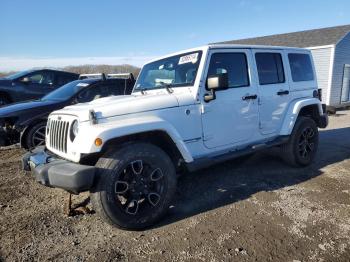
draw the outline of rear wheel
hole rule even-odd
[[[46,122],[41,122],[34,125],[28,129],[27,134],[25,138],[25,146],[27,149],[31,149],[36,147],[39,146],[45,145],[45,138]]]
[[[306,117],[299,117],[295,125],[288,143],[282,146],[283,157],[285,161],[289,164],[293,166],[298,166],[302,167],[311,164],[317,152],[319,139],[319,135],[317,126],[314,120],[310,118]]]
[[[135,230],[139,230],[150,226],[159,220],[166,213],[176,189],[176,174],[174,166],[171,160],[167,154],[159,148],[153,145],[145,143],[128,144],[118,150],[109,151],[102,157],[98,161],[96,165],[98,170],[96,186],[91,191],[91,200],[95,210],[103,219],[111,224],[120,228]]]

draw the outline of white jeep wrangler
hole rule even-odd
[[[143,67],[131,95],[103,98],[87,103],[67,107],[51,114],[48,121],[46,133],[46,148],[39,148],[23,157],[23,168],[31,171],[39,182],[46,186],[61,188],[76,194],[83,191],[90,191],[92,203],[96,212],[108,222],[118,227],[126,229],[142,229],[155,223],[168,209],[176,188],[177,174],[183,170],[191,171],[270,147],[279,147],[286,161],[295,166],[307,166],[313,161],[318,147],[318,128],[327,127],[328,119],[318,97],[317,84],[310,50],[280,47],[225,45],[209,45],[165,56],[152,61]]]

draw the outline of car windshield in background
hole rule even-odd
[[[74,81],[62,86],[54,91],[43,97],[42,100],[55,100],[64,101],[71,98],[73,96],[83,88],[87,87],[90,84],[88,83],[79,81],[79,80],[75,81]]]
[[[196,52],[187,53],[167,58],[150,63],[145,65],[142,70],[138,79],[135,86],[135,91],[158,89],[166,87],[190,86],[194,84],[202,54],[202,51],[194,51]]]

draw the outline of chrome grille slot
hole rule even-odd
[[[69,123],[68,121],[56,120],[51,120],[49,124],[50,125],[49,130],[49,146],[54,149],[62,152],[67,153],[67,143],[69,128]]]

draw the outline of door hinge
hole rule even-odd
[[[201,107],[201,114],[204,114],[210,112],[210,106],[207,106],[202,104]]]

